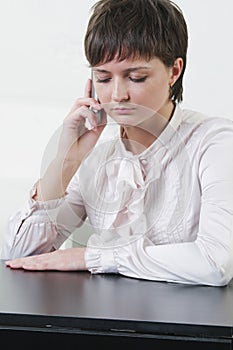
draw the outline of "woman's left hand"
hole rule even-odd
[[[74,248],[62,249],[47,253],[31,256],[13,259],[6,262],[6,266],[15,269],[19,269],[19,268],[27,270],[53,270],[68,271],[83,270],[87,270],[85,262],[85,248],[81,248],[77,247],[78,248]]]

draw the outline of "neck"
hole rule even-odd
[[[173,102],[169,101],[170,102],[154,115],[146,121],[136,126],[121,126],[121,134],[125,145],[128,150],[135,154],[138,154],[142,152],[147,148],[154,142],[164,129],[170,120],[175,110],[175,106]]]

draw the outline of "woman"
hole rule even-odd
[[[9,221],[9,228],[2,247],[2,258],[7,260],[6,265],[12,268],[22,268],[30,270],[88,270],[92,273],[117,273],[134,278],[182,283],[221,286],[228,284],[233,276],[233,165],[230,156],[233,145],[233,125],[231,121],[223,118],[210,118],[194,111],[182,110],[181,105],[183,97],[183,77],[185,69],[188,40],[187,27],[181,11],[174,3],[168,0],[100,0],[93,8],[85,38],[85,53],[93,72],[93,82],[98,98],[92,98],[92,80],[87,81],[84,97],[78,98],[63,124],[57,154],[45,172],[32,189],[26,208],[14,214]],[[86,246],[63,249],[58,249],[68,236],[83,224],[87,218],[93,230]],[[101,123],[97,117],[98,111],[101,112]],[[110,132],[117,127],[117,132]]]

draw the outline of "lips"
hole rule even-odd
[[[137,109],[135,108],[120,107],[117,107],[113,108],[110,110],[120,115],[128,115],[132,113]]]
[[[120,125],[136,126],[151,118],[155,113],[154,111],[143,106],[127,102],[123,101],[119,103],[115,102],[106,103],[101,105],[103,109],[104,109],[107,115],[115,122]]]

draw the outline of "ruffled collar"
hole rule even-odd
[[[110,145],[107,142],[105,152],[103,147],[99,148],[99,154],[100,158],[93,155],[94,159],[104,158],[98,164],[99,169],[101,169],[101,173],[99,173],[97,187],[92,190],[93,193],[102,193],[98,198],[98,202],[96,205],[96,214],[99,218],[99,231],[118,227],[118,232],[130,234],[133,232],[144,232],[147,228],[147,216],[145,210],[145,195],[151,181],[155,183],[159,179],[161,175],[165,152],[170,140],[177,131],[182,120],[182,110],[177,103],[172,118],[158,137],[149,147],[139,154],[134,154],[127,150],[123,141],[120,126],[118,135]],[[101,210],[98,215],[98,209],[100,206]],[[84,198],[86,195],[86,191],[84,191]]]

